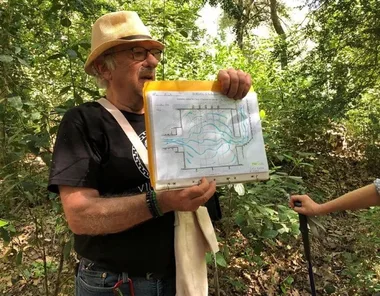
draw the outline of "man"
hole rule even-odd
[[[62,120],[55,145],[49,184],[49,190],[60,194],[67,221],[75,236],[75,250],[82,257],[76,279],[76,295],[113,295],[116,291],[126,295],[148,296],[153,295],[175,296],[174,225],[174,211],[195,211],[215,193],[216,184],[203,178],[199,185],[182,190],[153,193],[150,185],[148,172],[129,140],[113,117],[97,101],[83,104],[68,111]],[[106,88],[106,99],[118,108],[128,120],[141,139],[145,140],[144,111],[142,89],[145,82],[155,79],[155,69],[159,63],[164,45],[152,39],[148,30],[135,12],[122,11],[104,15],[96,21],[93,27],[91,52],[85,65],[86,73],[95,76],[99,84]],[[246,95],[251,85],[250,75],[238,70],[220,70],[218,77],[225,95],[234,99],[241,99]]]
[[[293,208],[297,212],[309,216],[325,215],[333,212],[347,210],[351,210],[364,209],[373,206],[380,206],[380,179],[376,179],[373,183],[353,191],[347,193],[335,199],[322,204],[315,203],[308,195],[292,195],[289,202],[289,206]],[[301,207],[296,207],[295,204],[296,201],[301,202]]]

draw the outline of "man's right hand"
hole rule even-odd
[[[202,179],[199,185],[193,186],[185,189],[160,192],[157,193],[157,200],[159,204],[160,209],[164,212],[175,211],[196,211],[199,207],[203,205],[212,197],[216,190],[216,181],[208,182],[207,178],[202,178]]]

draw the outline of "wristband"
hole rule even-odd
[[[156,195],[156,192],[155,191],[151,191],[152,193],[152,198],[154,205],[154,207],[158,216],[163,216],[163,214],[160,208],[159,207]]]
[[[153,218],[157,218],[161,216],[163,216],[163,214],[158,205],[158,204],[155,191],[147,191],[146,194],[146,202],[149,210]]]
[[[380,179],[375,179],[374,184],[378,194],[380,195]]]

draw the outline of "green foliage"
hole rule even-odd
[[[297,215],[287,207],[288,193],[305,193],[309,188],[303,182],[318,172],[317,161],[333,151],[326,136],[338,126],[344,126],[353,149],[363,155],[370,175],[379,175],[380,132],[379,115],[379,32],[380,4],[375,0],[313,1],[306,28],[290,27],[286,33],[286,40],[275,37],[260,39],[251,33],[260,24],[272,25],[268,1],[209,1],[212,5],[221,4],[226,16],[222,28],[233,27],[237,40],[236,44],[225,45],[223,38],[212,39],[196,26],[197,13],[205,1],[166,0],[136,1],[71,0],[15,1],[2,1],[0,9],[0,110],[0,236],[5,246],[10,249],[9,255],[25,278],[46,277],[59,271],[61,267],[46,259],[31,265],[25,263],[27,252],[23,252],[16,238],[20,231],[17,223],[29,208],[35,237],[43,237],[47,230],[43,217],[54,216],[50,223],[64,259],[69,261],[73,243],[66,224],[59,199],[46,191],[53,144],[61,117],[67,109],[100,96],[101,92],[82,69],[90,49],[90,26],[99,16],[107,12],[121,10],[136,10],[155,36],[166,45],[165,57],[157,71],[159,79],[215,79],[218,69],[233,67],[251,73],[254,88],[259,98],[264,135],[271,172],[271,181],[226,187],[220,191],[224,209],[224,218],[220,223],[221,252],[217,254],[217,265],[226,271],[234,255],[240,256],[260,269],[269,264],[261,256],[263,250],[274,245],[278,241],[288,242],[299,233]],[[379,259],[373,256],[371,261],[363,261],[364,255],[372,254],[379,237],[376,215],[371,211],[364,217],[372,230],[366,237],[371,243],[367,254],[348,254],[345,273],[359,289],[374,292],[379,290],[379,283],[374,280],[379,271],[370,264]],[[285,294],[290,291],[296,282],[292,275],[282,278],[278,288]],[[228,278],[229,284],[241,295],[249,290],[240,279]],[[285,45],[289,67],[282,69],[279,58]],[[276,0],[278,13],[283,17],[289,17],[285,4]],[[48,245],[34,238],[30,243],[44,253]],[[235,249],[234,243],[246,242],[248,247],[242,251]],[[325,287],[326,293],[333,293],[332,287]],[[321,169],[329,173],[329,166]],[[239,238],[233,236],[237,233],[242,234]]]
[[[222,194],[222,198],[228,206],[234,222],[239,228],[243,235],[254,242],[260,243],[263,239],[273,239],[279,236],[285,237],[288,235],[295,235],[299,233],[298,226],[298,217],[295,212],[287,206],[289,192],[298,192],[302,191],[302,186],[290,176],[273,174],[270,180],[264,183],[252,183],[246,185],[244,194],[240,189],[236,190],[236,185],[234,192],[230,192],[227,188]]]
[[[284,293],[288,292],[289,286],[290,288],[293,282],[294,282],[294,278],[290,276],[289,276],[282,282],[280,287],[282,292]]]
[[[380,265],[378,264],[380,257],[374,250],[377,250],[380,243],[380,235],[378,217],[380,210],[377,208],[371,208],[370,210],[359,212],[360,221],[356,228],[360,229],[361,228],[365,230],[359,235],[356,244],[361,247],[359,251],[345,252],[344,256],[346,261],[346,267],[343,273],[351,278],[351,283],[356,287],[360,288],[369,293],[380,292],[380,283],[379,279],[380,269]]]
[[[43,278],[45,275],[44,266],[43,262],[34,262],[31,267],[30,269],[24,270],[24,275],[27,279],[29,277],[38,278]],[[57,266],[54,262],[48,261],[46,265],[47,268],[49,273],[52,273],[57,272]]]

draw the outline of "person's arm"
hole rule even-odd
[[[98,235],[121,232],[152,218],[146,202],[146,195],[142,194],[125,197],[118,197],[104,198],[100,197],[98,191],[94,189],[79,187],[63,186],[59,186],[60,194],[66,218],[70,228],[75,234]],[[173,191],[167,191],[157,194],[158,205],[163,213],[176,210],[181,211],[195,211],[209,199],[214,193],[216,189],[215,182],[208,182],[204,177],[198,186],[193,186],[186,189]]]
[[[367,208],[371,206],[380,206],[380,198],[379,194],[378,189],[375,184],[371,184],[360,188],[343,195],[335,199],[322,204],[315,203],[308,195],[294,195],[290,197],[289,205],[297,212],[306,215],[310,216],[325,215],[333,212],[347,210],[354,210]],[[295,207],[294,202],[299,201],[303,204],[301,207]]]

